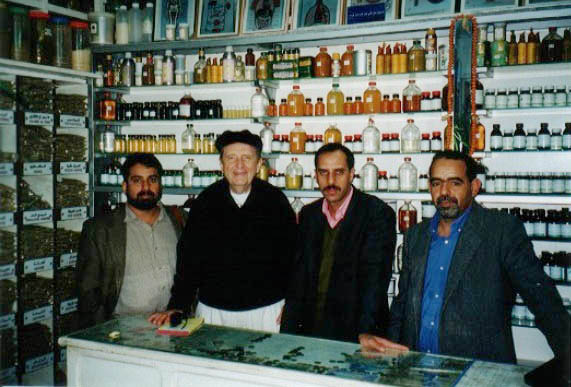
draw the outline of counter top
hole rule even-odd
[[[441,386],[474,386],[491,385],[514,386],[524,385],[523,376],[530,368],[514,365],[477,361],[463,358],[433,355],[418,352],[377,354],[362,353],[358,344],[283,334],[270,334],[263,332],[243,330],[211,325],[205,325],[189,337],[174,337],[157,335],[155,328],[142,316],[127,316],[60,338],[60,345],[119,354],[136,352],[139,357],[172,361],[174,354],[178,363],[187,357],[224,362],[234,368],[239,365],[263,367],[268,370],[277,369],[291,372],[293,378],[309,374],[324,376],[330,385],[337,378],[343,378],[347,382],[370,384],[418,386],[428,385]],[[120,331],[119,339],[111,339],[108,334],[114,331]]]

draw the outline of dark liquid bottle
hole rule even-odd
[[[562,61],[563,47],[563,41],[562,37],[557,34],[557,27],[549,27],[549,34],[542,40],[541,45],[541,62],[544,63],[554,62],[558,62]]]
[[[414,226],[417,222],[417,210],[409,201],[405,201],[405,204],[399,209],[398,214],[399,227],[399,231],[403,233],[407,231],[410,227]]]

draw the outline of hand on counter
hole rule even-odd
[[[157,312],[152,314],[147,320],[148,321],[154,325],[159,326],[160,326],[170,321],[170,316],[175,313],[178,312],[182,312],[179,310],[167,310],[169,311],[161,312]]]
[[[363,352],[385,352],[388,350],[394,350],[406,352],[409,350],[408,347],[399,344],[377,336],[371,334],[365,333],[363,334],[359,334],[359,343],[361,344],[361,348]]]

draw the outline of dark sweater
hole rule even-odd
[[[294,213],[286,197],[280,190],[261,180],[254,179],[250,194],[240,209],[231,196],[228,183],[225,179],[208,187],[193,203],[187,224],[178,244],[177,267],[168,308],[189,311],[198,290],[198,300],[209,306],[225,310],[242,311],[270,305],[284,298],[291,268],[294,258],[297,233]]]

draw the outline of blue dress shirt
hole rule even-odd
[[[462,215],[451,224],[451,231],[449,237],[442,237],[438,235],[438,227],[440,216],[438,212],[432,218],[430,226],[432,237],[425,270],[420,327],[420,331],[418,347],[421,352],[439,353],[439,324],[441,311],[443,303],[448,272],[454,251],[463,226],[473,206],[470,206]]]

